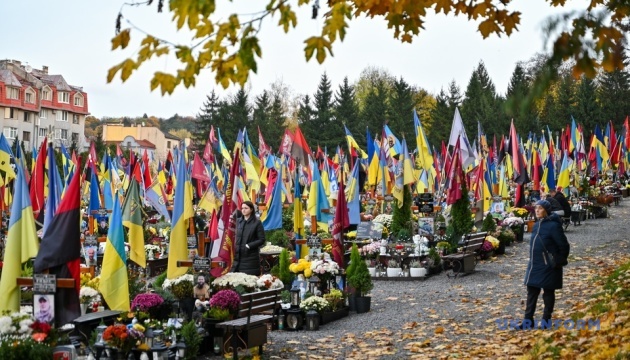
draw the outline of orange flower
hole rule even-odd
[[[34,333],[36,334],[32,334],[32,338],[36,341],[41,343],[42,342],[46,339],[47,335],[48,334],[42,333]]]

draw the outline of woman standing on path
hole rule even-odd
[[[246,274],[259,276],[261,275],[260,264],[260,248],[265,242],[265,233],[262,223],[254,214],[254,204],[249,201],[242,202],[241,210],[242,216],[237,219],[235,251],[234,261],[230,272],[241,272]]]
[[[553,312],[555,301],[555,289],[562,289],[563,273],[562,267],[566,265],[570,249],[569,244],[562,228],[562,223],[559,216],[551,212],[551,204],[545,200],[539,200],[535,206],[535,213],[539,221],[534,225],[530,242],[529,260],[524,282],[527,287],[527,300],[524,320],[520,326],[521,330],[534,326],[534,315],[539,294],[544,289],[543,297],[544,307],[542,319],[546,321],[550,320]]]

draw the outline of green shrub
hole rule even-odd
[[[481,231],[484,232],[492,233],[492,232],[496,231],[496,223],[491,213],[488,213],[488,214],[485,218],[482,225]]]
[[[166,279],[167,275],[167,272],[165,271],[156,277],[153,283],[154,290],[155,288],[159,288],[161,289],[163,284]]]
[[[350,256],[350,262],[347,268],[346,269],[346,275],[347,279],[348,279],[353,276],[359,262],[363,263],[359,252],[358,247],[355,243],[354,245],[353,243]]]
[[[197,330],[197,327],[194,321],[190,321],[182,327],[181,334],[186,345],[186,351],[185,360],[192,360],[197,359],[198,352],[203,339]]]
[[[391,228],[391,233],[395,236],[399,236],[399,232],[404,229],[409,233],[413,232],[411,223],[412,213],[411,209],[412,201],[411,191],[410,190],[409,185],[405,185],[403,189],[403,203],[401,207],[398,206],[398,199],[394,200],[393,205],[393,212]]]
[[[265,235],[266,240],[272,244],[278,246],[282,247],[286,247],[289,245],[291,238],[289,237],[284,229],[279,229],[275,230],[267,231]]]
[[[279,277],[282,282],[286,285],[291,284],[292,280],[292,274],[289,269],[290,262],[288,250],[287,249],[283,249],[279,257]]]
[[[357,295],[361,296],[365,296],[369,291],[373,289],[373,285],[370,273],[365,262],[359,260],[357,265],[353,272],[353,274],[348,280],[349,285],[355,289]]]

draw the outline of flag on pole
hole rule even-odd
[[[127,259],[125,250],[121,208],[118,196],[115,196],[113,208],[110,218],[109,226],[103,260],[99,290],[111,310],[122,311],[130,311],[129,296],[129,289],[127,267]]]
[[[343,176],[340,176],[339,189],[339,195],[337,199],[336,210],[331,232],[333,239],[332,249],[333,255],[333,260],[338,264],[341,269],[345,268],[344,261],[343,230],[349,226],[349,221],[348,210],[345,197],[345,188],[343,180]]]
[[[185,154],[186,150],[184,149],[177,165],[177,170],[176,177],[177,181],[175,191],[174,205],[172,219],[172,228],[170,237],[167,276],[168,279],[173,279],[186,273],[188,267],[177,267],[177,261],[188,259],[187,242],[187,237],[189,225],[189,218],[193,217],[194,213],[192,207],[192,190],[190,181],[187,177]]]
[[[17,166],[17,175],[14,193],[14,199],[12,205],[5,251],[2,275],[0,282],[0,312],[4,311],[8,311],[12,312],[19,311],[20,301],[20,293],[16,280],[21,274],[21,268],[22,264],[31,258],[37,256],[39,248],[32,209],[25,179],[20,166]]]
[[[457,140],[453,154],[453,160],[452,158],[451,168],[449,169],[448,180],[447,205],[450,205],[454,203],[462,197],[461,184],[463,180],[462,177],[462,167],[461,158],[459,154],[460,140]]]
[[[139,193],[139,184],[135,179],[131,179],[130,185],[123,203],[122,210],[122,224],[129,229],[128,235],[130,250],[129,254],[130,260],[143,268],[146,268],[146,260],[144,246],[144,236],[142,216],[142,205]]]
[[[34,273],[41,273],[48,268],[50,274],[54,274],[59,278],[73,278],[75,282],[75,289],[59,288],[55,295],[56,310],[55,315],[55,323],[60,326],[70,323],[80,315],[79,297],[80,285],[80,270],[81,240],[80,225],[81,221],[80,206],[81,193],[80,189],[81,175],[73,176],[52,220],[43,235],[41,243],[41,248],[34,263]],[[76,169],[80,168],[79,160],[76,162]]]
[[[293,226],[295,238],[297,240],[302,239],[305,235],[304,226],[304,222],[303,209],[301,195],[301,189],[299,181],[299,173],[297,170],[295,173],[294,196],[293,202],[294,206]],[[300,251],[302,247],[301,245],[296,245],[296,258],[301,258],[303,257]]]

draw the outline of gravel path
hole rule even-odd
[[[426,347],[436,351],[434,355],[441,357],[451,354],[461,341],[479,344],[493,337],[496,329],[495,319],[521,319],[526,295],[523,279],[528,258],[529,234],[525,234],[525,242],[508,247],[505,255],[486,261],[480,261],[474,274],[451,280],[444,273],[416,281],[376,281],[372,294],[371,312],[359,315],[351,313],[349,317],[321,326],[319,331],[313,332],[272,331],[269,335],[269,342],[265,348],[265,358],[276,359],[372,359],[407,359],[414,356],[413,347]],[[627,256],[630,248],[627,223],[630,218],[630,199],[626,199],[618,206],[611,206],[608,218],[588,220],[578,227],[571,225],[567,231],[567,236],[571,246],[569,265],[565,270],[564,289],[557,292],[555,318],[569,318],[567,311],[574,302],[580,299],[578,283],[582,284],[581,271],[586,268],[596,268],[598,261],[607,261],[610,257]],[[542,299],[539,299],[538,317],[542,309]],[[447,353],[439,351],[448,347]]]

